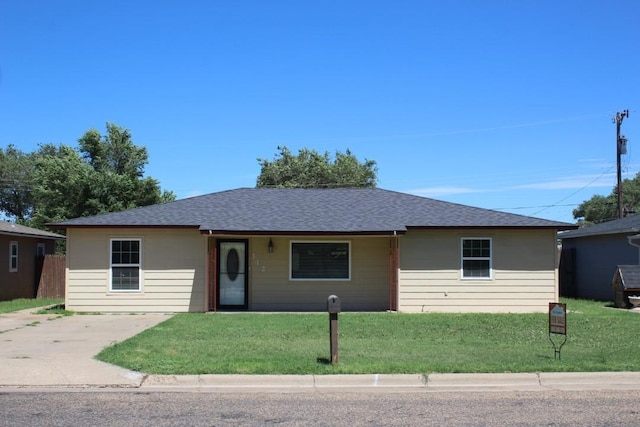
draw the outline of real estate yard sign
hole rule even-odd
[[[554,358],[560,359],[560,351],[562,347],[566,342],[567,337],[566,330],[566,304],[554,302],[550,302],[549,305],[549,338],[554,348]],[[552,338],[552,334],[564,335],[563,341],[557,345]]]
[[[566,304],[558,303],[549,303],[549,333],[552,333],[566,335]]]

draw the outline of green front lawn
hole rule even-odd
[[[555,360],[553,348],[548,339],[548,314],[445,314],[343,313],[339,315],[339,364],[333,366],[327,362],[330,358],[328,314],[268,314],[248,313],[180,314],[130,339],[107,348],[96,357],[100,360],[150,374],[314,374],[498,372],[607,371],[640,370],[640,313],[606,307],[604,303],[565,299],[568,311],[567,320],[568,341],[562,349],[561,360]]]
[[[54,305],[59,305],[64,303],[64,299],[41,298],[43,299],[17,299],[9,301],[4,301],[0,302],[0,313],[7,313],[31,308],[51,306]]]

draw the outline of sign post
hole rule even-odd
[[[561,360],[561,347],[565,344],[567,339],[566,326],[566,304],[554,302],[550,302],[549,305],[549,338],[554,348],[554,359]],[[552,334],[557,335],[562,335],[563,337],[561,342],[556,343],[552,337]]]

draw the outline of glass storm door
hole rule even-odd
[[[217,300],[219,308],[232,308],[243,309],[248,307],[247,289],[248,285],[247,264],[247,240],[224,240],[218,242],[218,296]]]

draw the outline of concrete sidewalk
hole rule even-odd
[[[77,315],[64,317],[53,315],[36,315],[35,309],[0,315],[0,391],[42,389],[63,391],[84,389],[97,390],[127,390],[204,392],[285,390],[290,391],[375,390],[396,390],[438,392],[581,390],[640,390],[640,372],[582,373],[457,374],[401,375],[189,375],[182,376],[164,375],[146,375],[95,360],[94,356],[110,344],[122,341],[169,318],[163,314]]]

